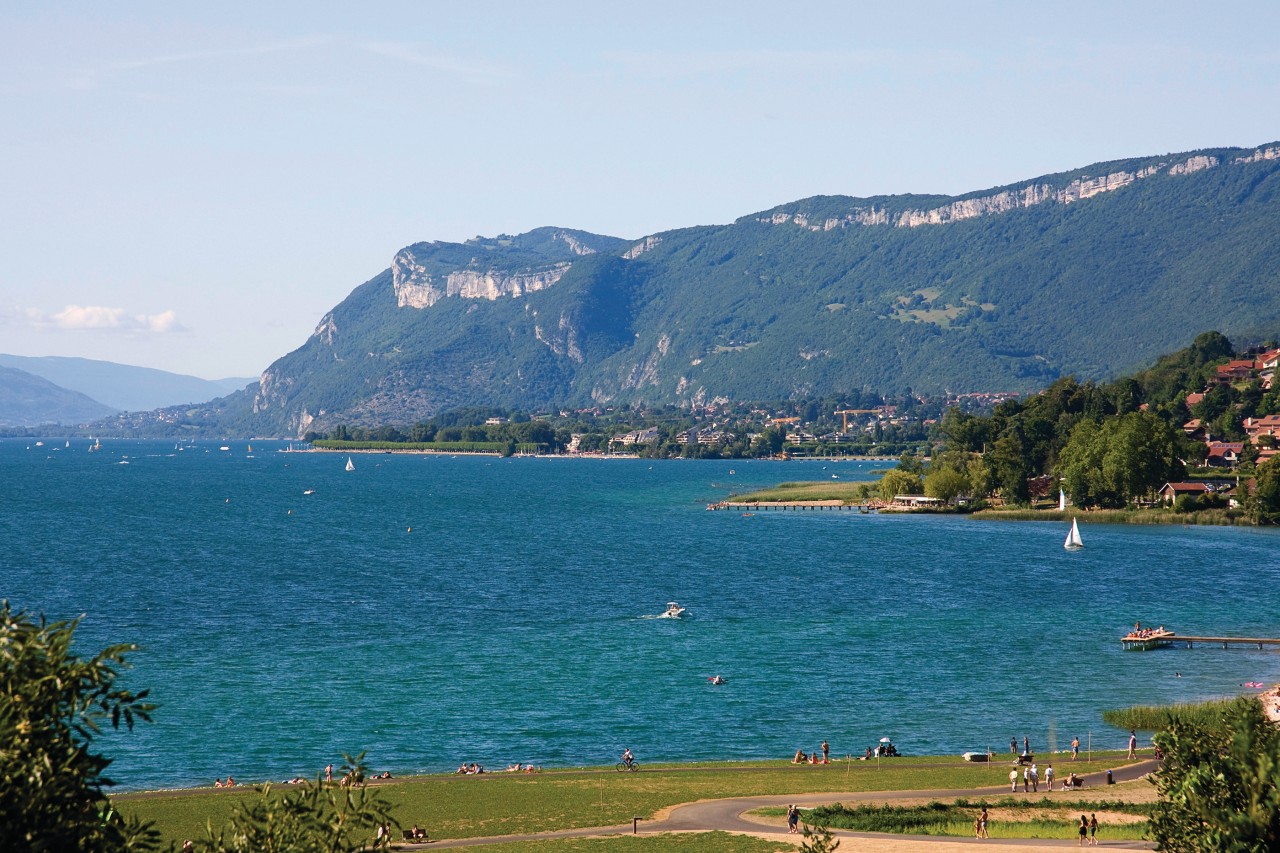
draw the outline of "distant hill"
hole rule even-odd
[[[32,427],[47,424],[77,424],[91,421],[111,415],[114,410],[80,393],[63,388],[43,378],[21,370],[0,366],[0,427]]]
[[[169,413],[168,419],[227,433],[299,435],[341,424],[409,423],[457,406],[488,405],[527,410],[550,406],[690,403],[844,395],[863,388],[879,392],[1022,391],[1040,388],[1063,374],[1101,380],[1126,372],[1214,327],[1241,343],[1266,335],[1280,320],[1280,143],[1253,149],[1214,149],[1113,161],[960,196],[814,197],[745,216],[731,224],[680,229],[628,241],[559,228],[453,243],[418,243],[397,252],[389,267],[360,286],[323,318],[308,341],[267,368],[258,384],[209,406]]]
[[[16,368],[45,379],[63,388],[88,395],[114,409],[125,411],[146,411],[180,404],[205,402],[243,388],[257,380],[250,378],[210,380],[155,369],[73,357],[30,357],[0,354],[0,366]]]

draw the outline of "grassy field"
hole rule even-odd
[[[1002,759],[990,765],[959,762],[955,757],[913,758],[876,762],[851,761],[822,766],[795,766],[782,762],[646,765],[642,772],[621,774],[609,769],[592,768],[545,772],[530,775],[498,773],[464,777],[445,775],[416,777],[379,784],[379,792],[393,804],[393,814],[405,827],[417,823],[436,839],[499,835],[628,823],[634,815],[650,817],[664,808],[694,800],[752,795],[971,788],[1006,784],[1007,766]],[[120,812],[154,821],[167,840],[203,837],[206,822],[221,828],[240,799],[258,795],[248,788],[203,789],[115,796],[112,802]],[[1122,753],[1094,753],[1092,762],[1076,761],[1071,768],[1083,774],[1121,765]]]

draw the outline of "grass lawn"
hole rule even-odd
[[[634,815],[650,817],[662,809],[695,800],[754,795],[873,791],[963,789],[1007,784],[1008,763],[1002,755],[991,765],[966,763],[949,756],[882,760],[879,764],[857,760],[822,766],[793,766],[786,762],[718,763],[645,766],[640,772],[621,774],[610,769],[590,768],[544,772],[534,775],[494,773],[477,776],[435,775],[379,783],[379,792],[394,805],[393,813],[403,826],[420,825],[435,839],[498,835],[629,823]],[[111,800],[120,812],[154,821],[167,841],[203,837],[206,822],[220,829],[239,800],[257,794],[248,786],[235,789],[194,789],[182,791],[118,795]],[[1123,752],[1094,753],[1092,762],[1059,760],[1080,774],[1123,765]]]
[[[669,850],[678,853],[777,853],[780,849],[793,850],[792,846],[772,841],[720,832],[704,833],[680,833],[581,839],[558,839],[497,844],[483,847],[484,853],[664,853]]]

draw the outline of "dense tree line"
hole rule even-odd
[[[1077,507],[1119,508],[1153,494],[1163,483],[1184,479],[1189,465],[1205,460],[1206,444],[1188,438],[1181,426],[1192,417],[1200,418],[1216,439],[1244,441],[1244,418],[1280,412],[1280,388],[1265,392],[1256,378],[1233,384],[1216,382],[1216,367],[1237,356],[1229,340],[1215,331],[1199,335],[1189,348],[1161,358],[1148,370],[1108,383],[1080,382],[1071,377],[1057,380],[1037,396],[1000,403],[988,417],[949,410],[938,427],[942,448],[924,480],[926,492],[940,496],[967,492],[979,496],[998,492],[1007,502],[1028,503],[1035,477],[1049,477],[1054,494],[1059,484]],[[1258,469],[1256,490],[1244,498],[1254,520],[1266,522],[1280,515],[1280,467],[1269,464]],[[1247,470],[1258,450],[1247,442],[1242,462]],[[1205,394],[1187,410],[1188,395]]]

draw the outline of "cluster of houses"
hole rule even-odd
[[[1207,450],[1205,466],[1232,469],[1238,467],[1247,445],[1252,445],[1256,462],[1260,465],[1280,454],[1280,414],[1246,418],[1242,424],[1247,440],[1239,442],[1215,441],[1201,419],[1194,418],[1183,424],[1183,431],[1190,438],[1204,443]],[[1280,349],[1270,349],[1251,358],[1233,360],[1216,368],[1214,383],[1229,384],[1258,378],[1263,389],[1270,390],[1280,358]],[[1192,482],[1166,483],[1159,493],[1162,502],[1172,504],[1181,496],[1201,497],[1210,494],[1224,495],[1234,507],[1237,487],[1236,482],[1203,480]],[[1186,403],[1189,410],[1204,399],[1205,393],[1192,393],[1187,396]]]

